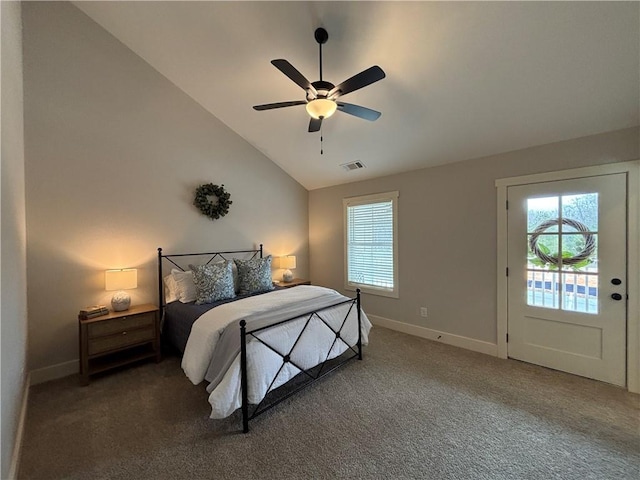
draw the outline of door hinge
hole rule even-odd
[[[509,269],[510,268],[506,267],[506,275],[508,278],[509,274]]]
[[[506,337],[506,341],[508,344],[509,340],[509,336],[507,332]]]
[[[508,200],[504,203],[506,203],[506,210],[510,209],[509,208],[509,204]]]

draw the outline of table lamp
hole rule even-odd
[[[107,270],[105,273],[105,289],[108,291],[117,291],[112,298],[111,303],[113,311],[124,311],[129,308],[131,301],[130,295],[123,290],[137,288],[137,269],[116,269],[114,270]]]
[[[280,268],[285,269],[283,273],[283,282],[290,282],[294,279],[291,270],[296,268],[296,256],[292,255],[287,256],[279,257],[280,263]]]

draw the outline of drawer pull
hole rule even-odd
[[[121,333],[123,334],[121,335],[126,335],[127,333],[127,331],[125,331]]]

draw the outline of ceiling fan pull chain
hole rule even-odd
[[[321,146],[320,151],[321,155],[323,155],[323,136],[322,131],[321,129],[320,142]]]

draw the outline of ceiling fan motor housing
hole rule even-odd
[[[310,101],[316,98],[327,98],[330,91],[334,88],[334,84],[329,82],[320,80],[321,81],[317,81],[310,83],[315,89],[318,95],[314,95],[312,91],[307,91],[307,100]]]

